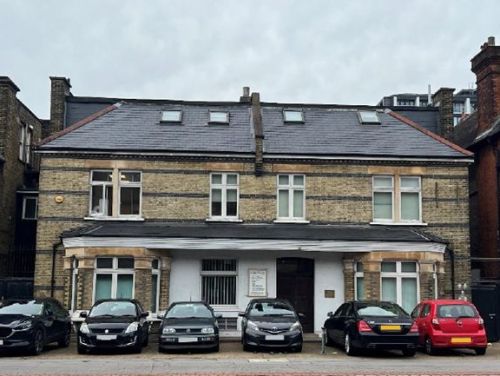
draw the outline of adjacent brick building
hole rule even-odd
[[[76,97],[63,90],[51,99],[64,102],[64,130],[44,140],[37,150],[41,158],[35,294],[54,296],[72,309],[87,309],[97,298],[134,296],[153,312],[165,309],[171,301],[205,299],[232,324],[252,296],[276,296],[289,298],[305,316],[304,329],[318,332],[327,313],[349,298],[393,299],[409,309],[420,299],[454,294],[452,276],[469,281],[468,165],[472,162],[472,154],[429,132],[396,112],[380,107],[266,103],[246,90],[239,102],[204,102]]]

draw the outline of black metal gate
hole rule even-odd
[[[0,299],[29,298],[33,297],[33,278],[4,278],[0,280]]]
[[[472,301],[479,311],[485,323],[486,333],[487,331],[488,341],[495,342],[500,339],[500,284],[495,284],[492,283],[488,284],[484,284],[474,285],[472,288]]]

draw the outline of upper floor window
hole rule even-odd
[[[162,111],[162,115],[161,122],[170,123],[180,123],[182,120],[182,111],[180,110],[165,110],[167,111]]]
[[[210,201],[210,218],[238,218],[239,183],[239,178],[238,174],[230,173],[212,173],[210,177],[211,181]]]
[[[421,223],[421,178],[413,176],[402,176],[398,177],[388,176],[373,176],[373,221],[377,222],[392,223]]]
[[[38,198],[35,196],[25,196],[24,198],[23,196],[22,211],[22,219],[25,220],[36,220],[37,218],[37,206]]]
[[[278,199],[277,220],[305,220],[305,175],[280,175],[277,176],[277,193]]]
[[[228,124],[229,122],[229,113],[225,111],[210,111],[209,116],[209,122],[211,123],[224,124]]]
[[[116,170],[93,170],[91,173],[91,187],[90,210],[90,216],[95,217],[113,217],[117,216],[124,217],[139,217],[141,214],[142,180],[141,172],[136,171]],[[117,196],[118,200],[113,199]]]
[[[31,163],[31,159],[33,132],[33,126],[22,123],[19,129],[19,160],[27,164]]]
[[[284,122],[289,123],[303,123],[304,121],[304,115],[302,111],[298,110],[284,110],[283,113],[284,118]]]

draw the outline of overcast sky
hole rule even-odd
[[[49,75],[70,77],[74,95],[205,100],[238,100],[242,85],[260,92],[264,101],[309,102],[352,104],[375,104],[382,96],[399,92],[427,92],[427,85],[431,83],[433,90],[443,86],[466,89],[475,81],[474,76],[470,71],[470,60],[488,36],[495,35],[500,45],[500,1],[445,0],[287,1],[240,0],[224,1],[126,1],[87,0],[83,1],[24,1],[0,0],[0,75],[8,75],[20,88],[19,98],[40,117],[47,118],[49,114]]]

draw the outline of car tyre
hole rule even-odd
[[[167,351],[163,348],[160,346],[158,346],[158,352],[161,353],[166,353]]]
[[[478,355],[485,355],[486,351],[486,348],[475,348],[474,350],[477,356]]]
[[[303,348],[302,344],[299,346],[298,346],[293,350],[297,353],[301,353],[302,351],[302,346]]]
[[[416,355],[416,349],[413,349],[407,348],[402,350],[403,355],[407,357],[412,357]]]
[[[144,340],[142,344],[143,347],[147,347],[149,343],[149,335],[146,335]]]
[[[424,342],[424,349],[426,354],[430,355],[434,355],[436,354],[436,350],[432,343],[432,340],[429,338],[431,337],[426,337],[425,341]]]
[[[71,338],[71,328],[68,328],[66,332],[62,338],[58,341],[58,346],[64,348],[69,347]]]
[[[142,352],[143,347],[143,343],[138,338],[136,343],[133,347],[132,350],[133,352],[138,354]]]
[[[220,344],[218,343],[214,346],[213,351],[214,352],[219,352],[220,350]]]
[[[328,346],[334,346],[334,343],[327,333],[325,333],[325,345]]]
[[[347,333],[345,334],[344,347],[345,353],[349,356],[353,356],[357,354],[357,352],[355,348],[353,347],[351,338],[349,334]]]
[[[44,333],[42,329],[38,328],[37,328],[34,333],[33,340],[33,344],[30,351],[31,354],[36,356],[40,354],[43,350],[45,343]]]
[[[77,346],[77,350],[78,354],[87,354],[87,349],[81,345],[79,343]]]

